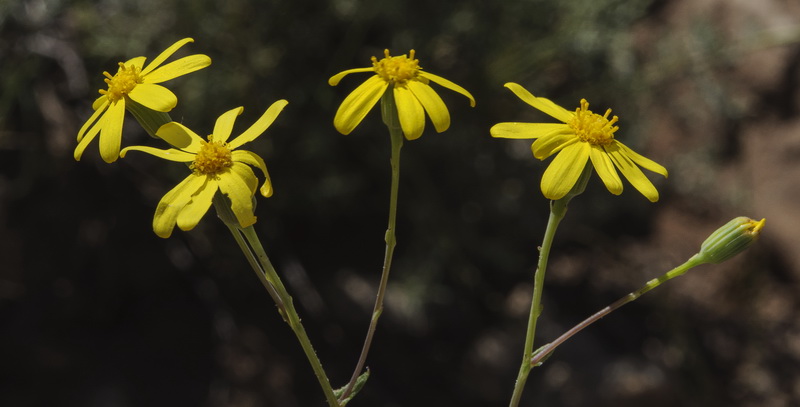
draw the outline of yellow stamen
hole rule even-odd
[[[384,50],[385,57],[378,61],[376,57],[372,57],[373,67],[377,75],[388,82],[402,85],[408,80],[416,78],[420,69],[419,62],[415,57],[415,50],[410,50],[408,58],[406,55],[391,57],[388,49]]]
[[[213,135],[208,135],[208,142],[202,142],[200,150],[197,154],[195,159],[189,167],[197,174],[215,174],[226,168],[231,167],[233,163],[231,151],[226,145],[226,143],[213,142]]]
[[[102,73],[107,77],[103,80],[108,84],[108,90],[99,89],[99,93],[107,96],[109,100],[113,103],[117,102],[135,88],[137,84],[143,83],[143,79],[140,75],[140,69],[133,65],[127,67],[120,61],[118,72],[113,76],[106,72]]]
[[[618,121],[618,117],[614,116],[609,120],[608,116],[610,115],[612,109],[608,109],[603,116],[594,113],[588,109],[589,105],[585,99],[581,99],[580,106],[575,112],[573,119],[567,124],[575,130],[577,136],[583,141],[595,145],[609,145],[614,139],[614,133],[620,128],[613,125]]]

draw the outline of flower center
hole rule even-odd
[[[98,90],[101,94],[106,95],[113,104],[121,99],[136,87],[136,85],[142,83],[143,79],[140,75],[140,69],[133,65],[126,67],[123,63],[119,62],[119,71],[113,76],[106,72],[102,73],[107,77],[103,80],[108,84],[108,90]]]
[[[583,141],[595,145],[609,145],[614,139],[614,133],[620,128],[613,125],[618,121],[618,117],[614,116],[609,120],[608,116],[610,115],[612,109],[608,109],[603,116],[594,113],[588,109],[589,105],[585,99],[581,99],[580,108],[576,109],[575,114],[568,124],[571,127],[575,130],[577,136]]]
[[[384,50],[385,57],[378,62],[377,57],[372,57],[373,68],[377,75],[378,75],[386,81],[391,83],[404,84],[407,80],[415,78],[420,70],[419,61],[415,58],[415,50],[410,50],[408,58],[406,55],[391,57],[388,49]]]
[[[213,135],[208,135],[208,142],[203,142],[200,149],[190,167],[196,174],[205,174],[203,175],[215,174],[226,168],[231,167],[233,163],[231,150],[223,143],[213,141]]]

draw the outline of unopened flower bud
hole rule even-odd
[[[708,263],[717,264],[727,260],[748,248],[752,243],[758,239],[761,231],[765,224],[765,219],[757,221],[747,217],[737,217],[718,229],[713,233],[702,243],[700,251],[697,256],[704,263]]]

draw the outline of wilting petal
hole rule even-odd
[[[437,93],[429,86],[417,81],[407,81],[408,88],[422,105],[424,109],[428,114],[437,132],[441,133],[449,128],[450,122],[450,116],[447,107]]]
[[[205,185],[208,177],[204,175],[199,175],[191,174],[174,188],[164,195],[158,205],[153,220],[153,227],[154,231],[159,237],[168,238],[171,234],[180,211],[191,201],[193,195],[201,188]]]
[[[239,107],[223,113],[216,121],[213,132],[213,140],[222,143],[226,143],[230,135],[237,116],[243,112],[243,107]]]
[[[493,137],[499,138],[522,139],[533,139],[552,134],[558,132],[562,132],[566,133],[572,131],[568,125],[561,123],[532,123],[510,122],[503,122],[495,125],[489,130]]]
[[[515,83],[506,83],[505,86],[526,103],[539,110],[567,124],[572,118],[574,114],[546,98],[532,96],[532,94],[521,86]]]
[[[409,140],[413,140],[419,138],[422,134],[425,124],[425,115],[423,107],[414,95],[407,88],[395,86],[394,91],[395,102],[397,107],[399,121],[405,137]]]
[[[590,147],[588,143],[575,143],[563,149],[555,158],[544,172],[541,182],[541,188],[545,197],[552,200],[556,200],[565,196],[573,187],[582,173],[588,159]]]
[[[125,111],[124,99],[112,104],[103,116],[103,123],[99,139],[99,146],[100,154],[104,161],[108,163],[114,162],[118,159],[120,150],[122,133]]]
[[[212,177],[206,176],[206,183],[191,197],[191,201],[180,210],[176,219],[176,224],[181,230],[186,231],[193,229],[199,222],[208,210],[212,203],[212,199],[218,188],[217,182]]]
[[[236,150],[232,152],[232,159],[234,162],[234,167],[236,167],[236,162],[239,162],[251,165],[260,169],[263,173],[266,179],[260,190],[261,194],[265,197],[270,197],[273,192],[271,181],[265,164],[262,158],[256,154],[252,152],[244,150]]]
[[[144,83],[159,83],[205,68],[211,64],[211,60],[208,56],[200,54],[196,54],[181,58],[157,69],[146,75],[144,78]]]
[[[134,101],[147,108],[160,112],[170,112],[177,104],[177,98],[173,92],[162,86],[148,83],[144,83],[137,86],[127,95]]]
[[[619,147],[620,143],[613,143],[605,147],[605,149],[617,167],[631,184],[651,202],[656,202],[659,198],[659,193],[653,184],[627,155]]]
[[[563,132],[559,129],[554,132],[539,138],[531,145],[532,152],[535,158],[542,160],[560,151],[564,148],[572,144],[580,141],[574,133],[568,132]]]
[[[156,135],[170,144],[175,147],[192,153],[196,153],[199,152],[204,140],[190,129],[179,123],[175,122],[171,122],[163,125],[157,130]]]
[[[669,177],[666,168],[655,162],[637,153],[620,142],[616,142],[616,144],[622,152],[626,154],[633,162],[642,167],[649,170],[657,173],[665,177]]]
[[[156,57],[146,68],[141,70],[141,75],[146,75],[152,71],[160,65],[180,48],[184,45],[190,42],[194,42],[192,38],[185,38],[178,41],[172,45]]]
[[[434,82],[435,83],[446,88],[461,94],[468,98],[470,101],[470,106],[474,107],[476,104],[474,97],[470,93],[460,86],[448,80],[437,75],[432,74],[428,72],[420,71],[419,76]]]
[[[251,195],[254,195],[258,185],[258,180],[250,166],[239,162],[235,162],[230,168],[233,174],[243,180],[247,185],[250,191]]]
[[[249,187],[246,182],[234,173],[227,171],[219,174],[219,189],[228,197],[231,202],[231,208],[241,227],[246,227],[256,223],[256,218],[253,213],[252,198]]]
[[[288,103],[286,100],[278,100],[272,104],[258,120],[240,135],[233,140],[228,144],[228,148],[232,150],[237,148],[253,140],[261,135],[276,119],[280,113]]]
[[[350,69],[339,73],[331,77],[328,82],[330,86],[336,86],[344,76],[352,73],[369,72],[374,72],[374,68],[370,67],[360,68]]]
[[[334,127],[341,133],[345,135],[349,134],[363,119],[379,100],[386,90],[388,83],[375,74],[356,88],[353,92],[348,95],[339,107],[334,118]]]
[[[177,162],[191,162],[195,160],[196,156],[197,155],[176,149],[166,149],[166,150],[145,146],[130,146],[122,149],[119,156],[124,158],[129,151],[140,151],[167,160]]]
[[[623,185],[611,159],[601,146],[591,146],[590,153],[590,158],[595,169],[608,190],[615,195],[619,195],[623,190]]]

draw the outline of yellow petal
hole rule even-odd
[[[565,123],[568,123],[574,115],[573,113],[556,104],[548,99],[534,96],[528,91],[518,84],[509,82],[504,85],[526,103],[539,110]]]
[[[168,238],[171,234],[180,211],[191,201],[192,197],[206,182],[208,177],[204,175],[199,175],[191,174],[175,187],[164,195],[157,206],[153,221],[153,227],[154,231],[159,237]]]
[[[560,151],[564,148],[572,144],[580,141],[573,132],[563,132],[560,130],[556,130],[555,132],[542,136],[535,141],[531,146],[532,152],[535,158],[542,160]]]
[[[374,68],[370,67],[364,68],[357,68],[344,71],[337,74],[331,77],[328,82],[330,86],[336,86],[344,76],[352,73],[369,72],[374,72]]]
[[[411,92],[411,91],[404,87],[394,86],[394,93],[395,101],[397,108],[399,121],[405,137],[409,140],[413,140],[419,138],[424,130],[425,122],[424,110],[421,104]]]
[[[590,157],[594,168],[608,190],[615,195],[619,195],[623,190],[623,185],[611,159],[601,146],[592,145],[590,151]]]
[[[79,162],[83,153],[90,143],[94,140],[101,130],[106,119],[104,114],[97,121],[93,127],[91,127],[87,133],[83,135],[82,139],[79,142],[74,151],[74,159]]]
[[[541,188],[545,197],[551,200],[556,200],[565,196],[573,187],[582,173],[587,161],[589,158],[589,143],[574,143],[561,151],[555,158],[544,172],[541,182]]]
[[[375,74],[368,79],[347,96],[337,110],[334,120],[334,127],[341,133],[345,135],[349,134],[363,119],[367,114],[375,105],[387,89],[388,83]]]
[[[98,110],[102,105],[106,103],[111,103],[106,95],[102,95],[99,97],[93,102],[92,107],[93,109]]]
[[[78,132],[77,140],[79,143],[93,123],[96,126],[95,122],[106,109],[109,103],[108,99],[104,95],[99,99],[103,99],[103,103],[98,106],[88,120],[84,124]]]
[[[141,71],[141,75],[146,75],[155,69],[173,54],[180,48],[184,45],[190,42],[194,42],[192,38],[185,38],[180,40],[173,44],[168,48],[156,57],[148,66]],[[138,66],[141,68],[141,65]]]
[[[260,169],[264,175],[266,179],[260,190],[261,194],[265,197],[269,197],[272,195],[273,191],[271,182],[265,163],[261,157],[254,153],[246,150],[237,150],[232,152],[232,159],[234,162],[234,168],[236,165],[236,161],[254,166]]]
[[[177,98],[173,92],[162,86],[154,84],[144,83],[137,86],[127,94],[131,99],[143,106],[159,112],[170,112],[177,104]]]
[[[620,143],[616,142],[604,147],[606,151],[616,166],[630,183],[651,202],[656,202],[659,198],[659,193],[652,183],[628,156],[626,152],[622,151],[619,147]]]
[[[251,196],[254,195],[258,185],[258,180],[253,170],[247,165],[240,162],[234,162],[230,169],[234,173],[241,179],[246,183],[250,191]]]
[[[249,187],[246,182],[235,173],[230,170],[219,174],[219,189],[228,197],[231,202],[231,208],[241,227],[246,227],[256,223],[256,218],[253,213],[252,198]]]
[[[128,67],[132,65],[137,67],[141,70],[146,59],[144,56],[138,56],[140,57],[135,57],[128,60],[122,64]]]
[[[474,97],[466,90],[460,86],[442,77],[432,74],[428,72],[420,71],[419,76],[434,82],[441,86],[461,94],[468,98],[470,101],[470,106],[474,107],[476,104]]]
[[[145,146],[130,146],[122,149],[119,156],[124,158],[129,151],[140,151],[167,160],[177,162],[191,162],[195,160],[196,156],[197,155],[176,149],[161,149]]]
[[[211,64],[211,58],[202,54],[196,54],[181,58],[166,65],[162,66],[143,77],[145,83],[158,83],[170,80],[177,77],[205,68]]]
[[[217,182],[212,177],[206,176],[206,183],[191,197],[191,201],[180,210],[176,219],[176,224],[181,230],[186,231],[193,229],[199,222],[211,206],[213,195],[217,192],[218,188]]]
[[[572,131],[568,125],[561,123],[531,123],[509,122],[495,124],[490,130],[492,136],[498,138],[523,139],[533,139],[537,138],[558,132],[567,132]]]
[[[108,163],[114,162],[118,159],[120,150],[123,123],[125,112],[125,105],[124,99],[112,104],[103,116],[103,121],[102,128],[100,132],[99,143],[100,154],[103,160]]]
[[[642,167],[649,170],[657,173],[665,177],[669,177],[666,168],[655,162],[637,153],[628,147],[623,144],[619,142],[615,142],[618,146],[620,150],[626,154],[633,162]]]
[[[199,152],[204,140],[190,129],[179,123],[175,122],[171,122],[163,125],[157,130],[156,135],[170,144],[175,147],[188,152],[195,153]]]
[[[278,100],[272,104],[258,120],[240,135],[230,142],[227,147],[232,150],[238,148],[244,144],[253,140],[261,135],[276,119],[280,113],[288,103],[286,100]]]
[[[223,113],[216,121],[213,132],[213,140],[222,143],[226,143],[232,131],[233,126],[237,117],[243,112],[243,107],[239,107]]]
[[[421,104],[424,109],[428,114],[437,132],[440,133],[448,129],[450,124],[450,116],[447,107],[437,93],[429,86],[418,81],[407,81],[406,83],[408,88]]]

